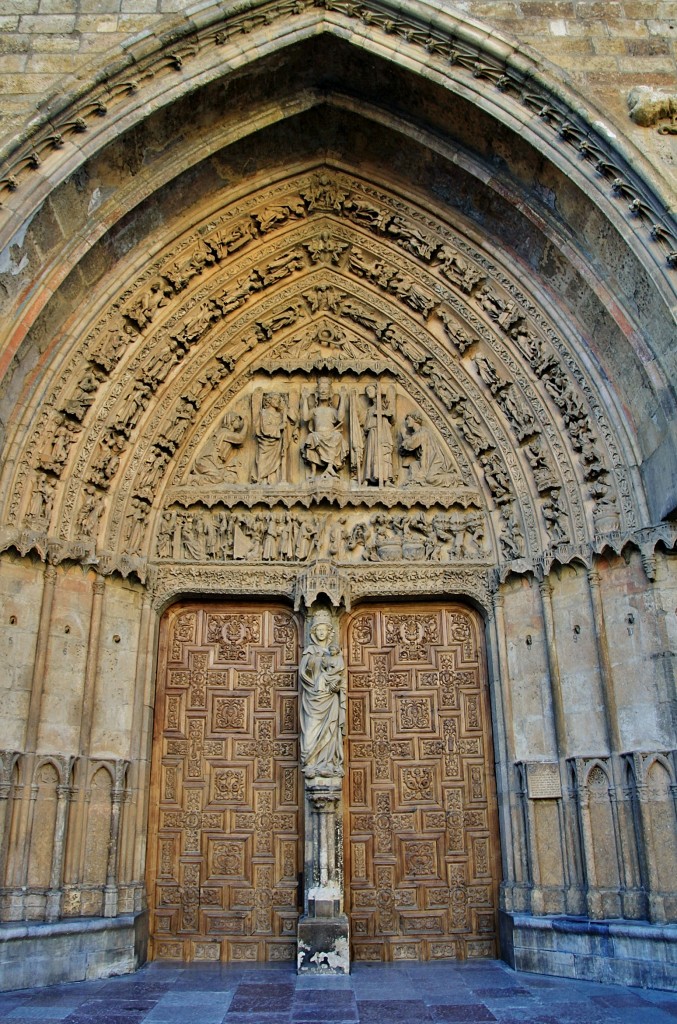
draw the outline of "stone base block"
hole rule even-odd
[[[333,918],[315,918],[305,917],[300,920],[298,926],[297,968],[298,973],[333,974],[348,974],[350,970],[349,947],[349,926],[347,916],[341,915]]]
[[[502,956],[516,970],[630,986],[649,987],[677,991],[677,925],[659,925],[627,920],[591,920],[583,917],[557,916],[536,917],[532,915],[502,911],[500,920]]]
[[[147,912],[135,915],[127,915],[114,918],[79,918],[50,923],[16,923],[0,925],[0,991],[42,986],[63,982],[90,980],[133,972],[145,962],[147,954]]]

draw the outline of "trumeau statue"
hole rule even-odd
[[[304,649],[299,669],[301,686],[300,717],[301,736],[300,741],[302,771],[307,779],[322,777],[332,778],[343,775],[343,737],[345,729],[345,669],[343,656],[334,639],[335,631],[329,610],[321,609],[312,616],[309,632],[309,642]]]

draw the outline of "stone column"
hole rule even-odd
[[[45,920],[50,922],[60,919],[63,894],[63,869],[65,857],[68,814],[72,792],[70,779],[74,758],[63,758],[63,775],[66,780],[57,786],[57,806],[50,878],[50,887],[47,894]]]
[[[32,753],[36,751],[42,704],[43,692],[55,589],[57,578],[57,568],[49,563],[45,568],[42,598],[30,699],[26,732],[25,747],[27,753]]]
[[[150,595],[147,589],[143,597],[137,640],[137,648],[133,718],[135,726],[130,739],[126,790],[121,804],[120,855],[118,862],[118,884],[125,892],[119,894],[119,913],[140,912],[145,904],[145,893],[143,885],[148,818],[147,804],[149,792],[150,758],[145,756],[145,750],[149,751],[153,725],[153,712],[155,703],[153,661],[156,638],[154,627],[157,621],[154,615]]]
[[[329,607],[316,602],[312,607],[307,626],[307,638],[300,665],[300,685],[301,765],[304,776],[305,804],[304,913],[298,924],[297,966],[299,973],[343,974],[349,972],[349,935],[348,920],[343,910],[342,790],[344,767],[343,738],[345,718],[345,672],[343,656],[336,642],[336,619]]]
[[[497,587],[492,596],[493,610],[491,621],[495,684],[492,690],[492,699],[494,707],[494,729],[496,746],[499,752],[496,762],[496,772],[498,807],[503,839],[502,851],[504,874],[502,889],[505,899],[509,899],[510,905],[505,909],[515,910],[515,885],[523,886],[525,881],[522,869],[523,860],[522,839],[519,833],[519,797],[513,782],[515,770],[515,750],[511,684],[506,639],[504,608],[504,598]]]
[[[81,756],[89,755],[89,747],[91,734],[94,704],[98,680],[98,667],[102,617],[105,586],[105,578],[97,574],[92,583],[92,601],[90,615],[87,657],[85,669],[85,685],[82,710],[79,743],[79,752]]]
[[[125,780],[129,762],[125,761],[116,761],[114,785],[111,796],[111,815],[106,882],[104,893],[104,902],[103,917],[116,917],[118,908],[118,857],[122,803],[125,790]]]
[[[552,598],[552,586],[548,578],[539,579],[539,587],[544,634],[550,682],[562,793],[561,806],[559,810],[561,817],[561,831],[564,835],[561,850],[564,881],[564,897],[567,905],[562,909],[574,914],[584,912],[582,880],[575,875],[576,860],[574,834],[576,810],[572,806],[568,795],[565,765],[565,760],[569,753],[566,717],[564,707]]]

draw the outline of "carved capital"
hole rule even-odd
[[[306,781],[306,793],[314,810],[319,814],[335,813],[341,798],[342,788],[342,779],[338,777]]]

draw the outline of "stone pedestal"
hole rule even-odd
[[[342,914],[326,918],[305,916],[298,922],[297,968],[299,973],[334,974],[348,974],[350,969],[349,952],[349,928],[347,915]]]
[[[297,968],[300,973],[348,974],[350,969],[349,952],[349,929],[348,918],[343,912],[342,883],[342,863],[340,806],[342,778],[306,779],[305,806],[306,813],[304,914],[298,926]]]

